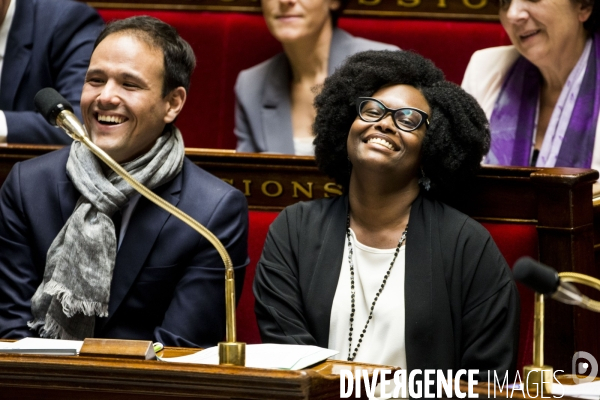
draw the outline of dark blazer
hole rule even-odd
[[[96,319],[96,337],[152,340],[173,346],[212,346],[225,337],[224,266],[216,250],[194,230],[142,197],[136,205],[117,256],[111,287],[108,317]],[[25,324],[32,319],[30,300],[42,280],[48,248],[71,214],[80,195],[66,174],[66,165],[70,147],[14,165],[0,192],[0,338],[19,338],[35,335]],[[236,271],[237,299],[241,291],[247,258],[247,202],[241,192],[201,169],[186,159],[181,173],[172,181],[154,190],[161,197],[190,215],[214,233],[227,248]]]
[[[505,260],[485,228],[465,215],[442,203],[419,196],[412,205],[406,242],[405,269],[405,340],[408,369],[453,369],[480,369],[480,380],[487,380],[487,369],[503,373],[514,365],[518,343],[519,299],[517,289]],[[347,197],[299,203],[285,209],[271,225],[257,269],[254,283],[255,309],[263,342],[302,344],[328,347],[331,310],[343,259],[348,208]]]
[[[291,74],[289,62],[284,53],[281,53],[249,69],[242,71],[238,76],[235,87],[236,100],[235,123],[235,134],[237,138],[237,152],[265,152],[289,154],[295,154],[291,116],[290,91]],[[333,32],[330,50],[328,69],[328,75],[332,74],[345,60],[349,56],[362,51],[371,50],[399,50],[396,46],[355,37],[344,31],[336,28]]]
[[[94,42],[104,23],[95,10],[81,2],[68,0],[17,0],[15,12],[9,33],[6,51],[2,69],[0,87],[0,109],[5,113],[8,131],[7,142],[12,143],[68,144],[72,141],[64,132],[49,125],[39,114],[35,113],[34,96],[42,88],[53,87],[63,95],[73,106],[77,115],[81,118],[79,106],[82,88]]]

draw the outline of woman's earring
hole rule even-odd
[[[423,188],[427,191],[429,191],[431,187],[431,181],[425,174],[422,167],[421,168],[421,176],[418,181],[419,184],[423,186]]]

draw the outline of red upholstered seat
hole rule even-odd
[[[250,259],[250,263],[247,268],[243,291],[237,309],[236,314],[238,329],[237,328],[238,341],[244,342],[250,344],[261,343],[260,337],[254,312],[254,298],[252,288],[255,273],[256,265],[261,255],[268,230],[270,225],[277,216],[279,212],[263,211],[257,211],[251,210],[249,213],[249,225],[248,252]]]
[[[474,51],[485,48],[510,44],[510,40],[501,25],[495,22],[436,20],[385,19],[377,18],[340,18],[339,26],[356,36],[363,37],[373,40],[394,44],[402,49],[414,51],[432,60],[445,74],[448,80],[460,84],[471,56]]]
[[[234,83],[239,72],[263,61],[281,51],[281,45],[270,35],[261,15],[231,13],[147,10],[99,9],[101,16],[107,21],[138,15],[152,15],[176,27],[181,36],[191,44],[197,57],[197,67],[192,79],[192,84],[186,105],[177,123],[183,134],[187,147],[234,149],[237,142],[233,133],[234,123]],[[377,18],[356,18],[344,17],[339,20],[340,27],[357,36],[394,44],[404,49],[414,50],[431,59],[443,70],[449,80],[459,83],[472,53],[476,50],[510,43],[502,27],[498,23],[465,21],[391,19]]]
[[[539,259],[538,242],[537,230],[535,225],[525,224],[483,223],[483,225],[491,234],[510,267],[512,268],[517,259],[523,256],[529,256],[535,259]],[[521,310],[520,325],[519,356],[517,362],[517,369],[522,372],[522,367],[532,363],[533,337],[534,292],[517,282],[520,298]]]

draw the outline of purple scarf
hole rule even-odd
[[[532,147],[538,101],[542,80],[542,76],[538,69],[524,57],[520,56],[508,73],[496,102],[490,121],[490,126],[492,139],[490,151],[486,159],[489,164],[513,166],[529,166]],[[600,69],[596,63],[600,58],[600,33],[593,36],[593,42],[582,83],[556,160],[556,166],[569,167],[590,168],[592,159],[600,104]]]

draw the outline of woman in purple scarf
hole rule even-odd
[[[595,140],[600,131],[598,124],[600,101],[600,36],[597,30],[600,18],[599,6],[592,0],[500,0],[500,21],[514,45],[485,49],[477,52],[472,56],[463,81],[463,88],[478,100],[490,120],[492,144],[484,163],[503,165],[552,167],[556,166],[600,169],[600,140]]]

